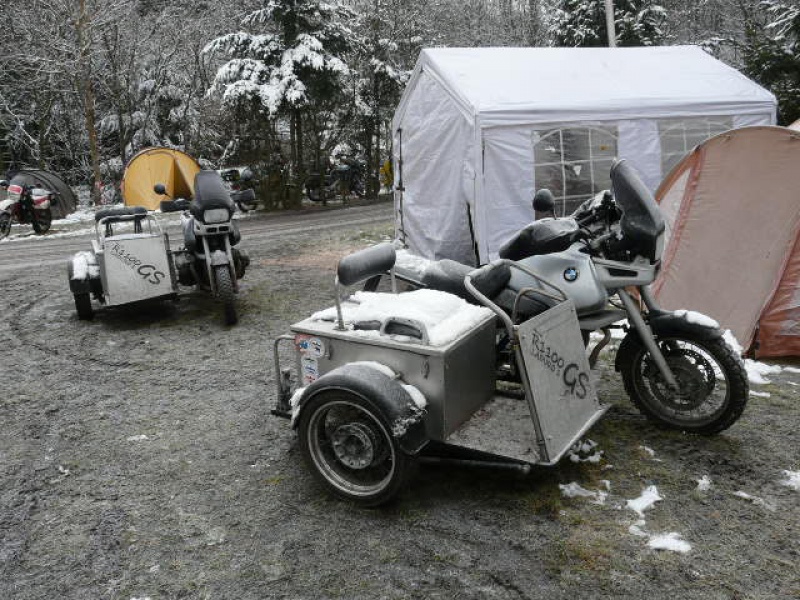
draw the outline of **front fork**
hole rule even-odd
[[[231,279],[235,293],[238,292],[238,281],[236,277],[235,266],[230,241],[227,235],[221,236],[223,240],[225,260],[221,259],[215,261],[214,257],[218,250],[211,251],[208,239],[210,236],[202,235],[201,237],[205,259],[207,277],[211,290],[213,296],[217,296],[217,284],[213,272],[214,267],[226,263],[231,273]]]
[[[629,321],[638,333],[645,347],[650,354],[656,366],[668,385],[674,389],[678,388],[677,380],[669,367],[657,343],[650,327],[645,321],[639,308],[636,303],[624,289],[619,289],[617,293],[628,315]],[[649,310],[657,310],[658,306],[650,291],[648,286],[642,286],[637,288],[642,299]]]

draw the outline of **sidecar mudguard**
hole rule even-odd
[[[293,408],[293,426],[297,427],[304,405],[317,394],[324,391],[337,390],[345,391],[359,396],[377,409],[383,414],[392,433],[402,450],[409,454],[417,454],[428,442],[424,420],[425,412],[418,407],[410,395],[399,382],[377,368],[366,363],[349,363],[332,370],[307,386]]]

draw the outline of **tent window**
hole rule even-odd
[[[721,117],[704,117],[681,119],[668,119],[660,120],[658,124],[661,143],[661,157],[662,173],[666,174],[687,154],[697,145],[714,136],[733,128],[733,117]]]
[[[610,169],[617,152],[617,127],[600,128],[583,126],[534,131],[533,136],[535,187],[540,188],[549,188],[557,200],[557,211],[564,215],[571,212],[584,200],[600,191],[610,188]]]

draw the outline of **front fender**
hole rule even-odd
[[[653,334],[657,338],[676,338],[689,337],[693,339],[712,340],[723,337],[723,332],[713,319],[700,313],[689,311],[651,311],[649,321]],[[643,343],[637,331],[632,327],[621,343],[617,352],[615,360],[615,370],[620,371],[621,367]]]
[[[332,390],[339,390],[356,394],[376,408],[385,418],[389,428],[402,450],[409,454],[417,454],[428,442],[424,420],[425,411],[419,408],[409,394],[399,382],[376,368],[362,364],[354,363],[341,366],[322,376],[305,388],[296,405],[293,423],[296,428],[304,407],[310,399],[320,392]]]

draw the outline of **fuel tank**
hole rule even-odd
[[[579,251],[580,246],[574,245],[564,251],[543,255],[532,256],[517,261],[560,289],[574,302],[577,314],[581,316],[602,310],[605,306],[608,298],[606,291],[598,282],[593,264],[589,255]],[[528,287],[540,288],[540,286],[521,270],[512,269],[512,275],[508,287],[515,291]]]

